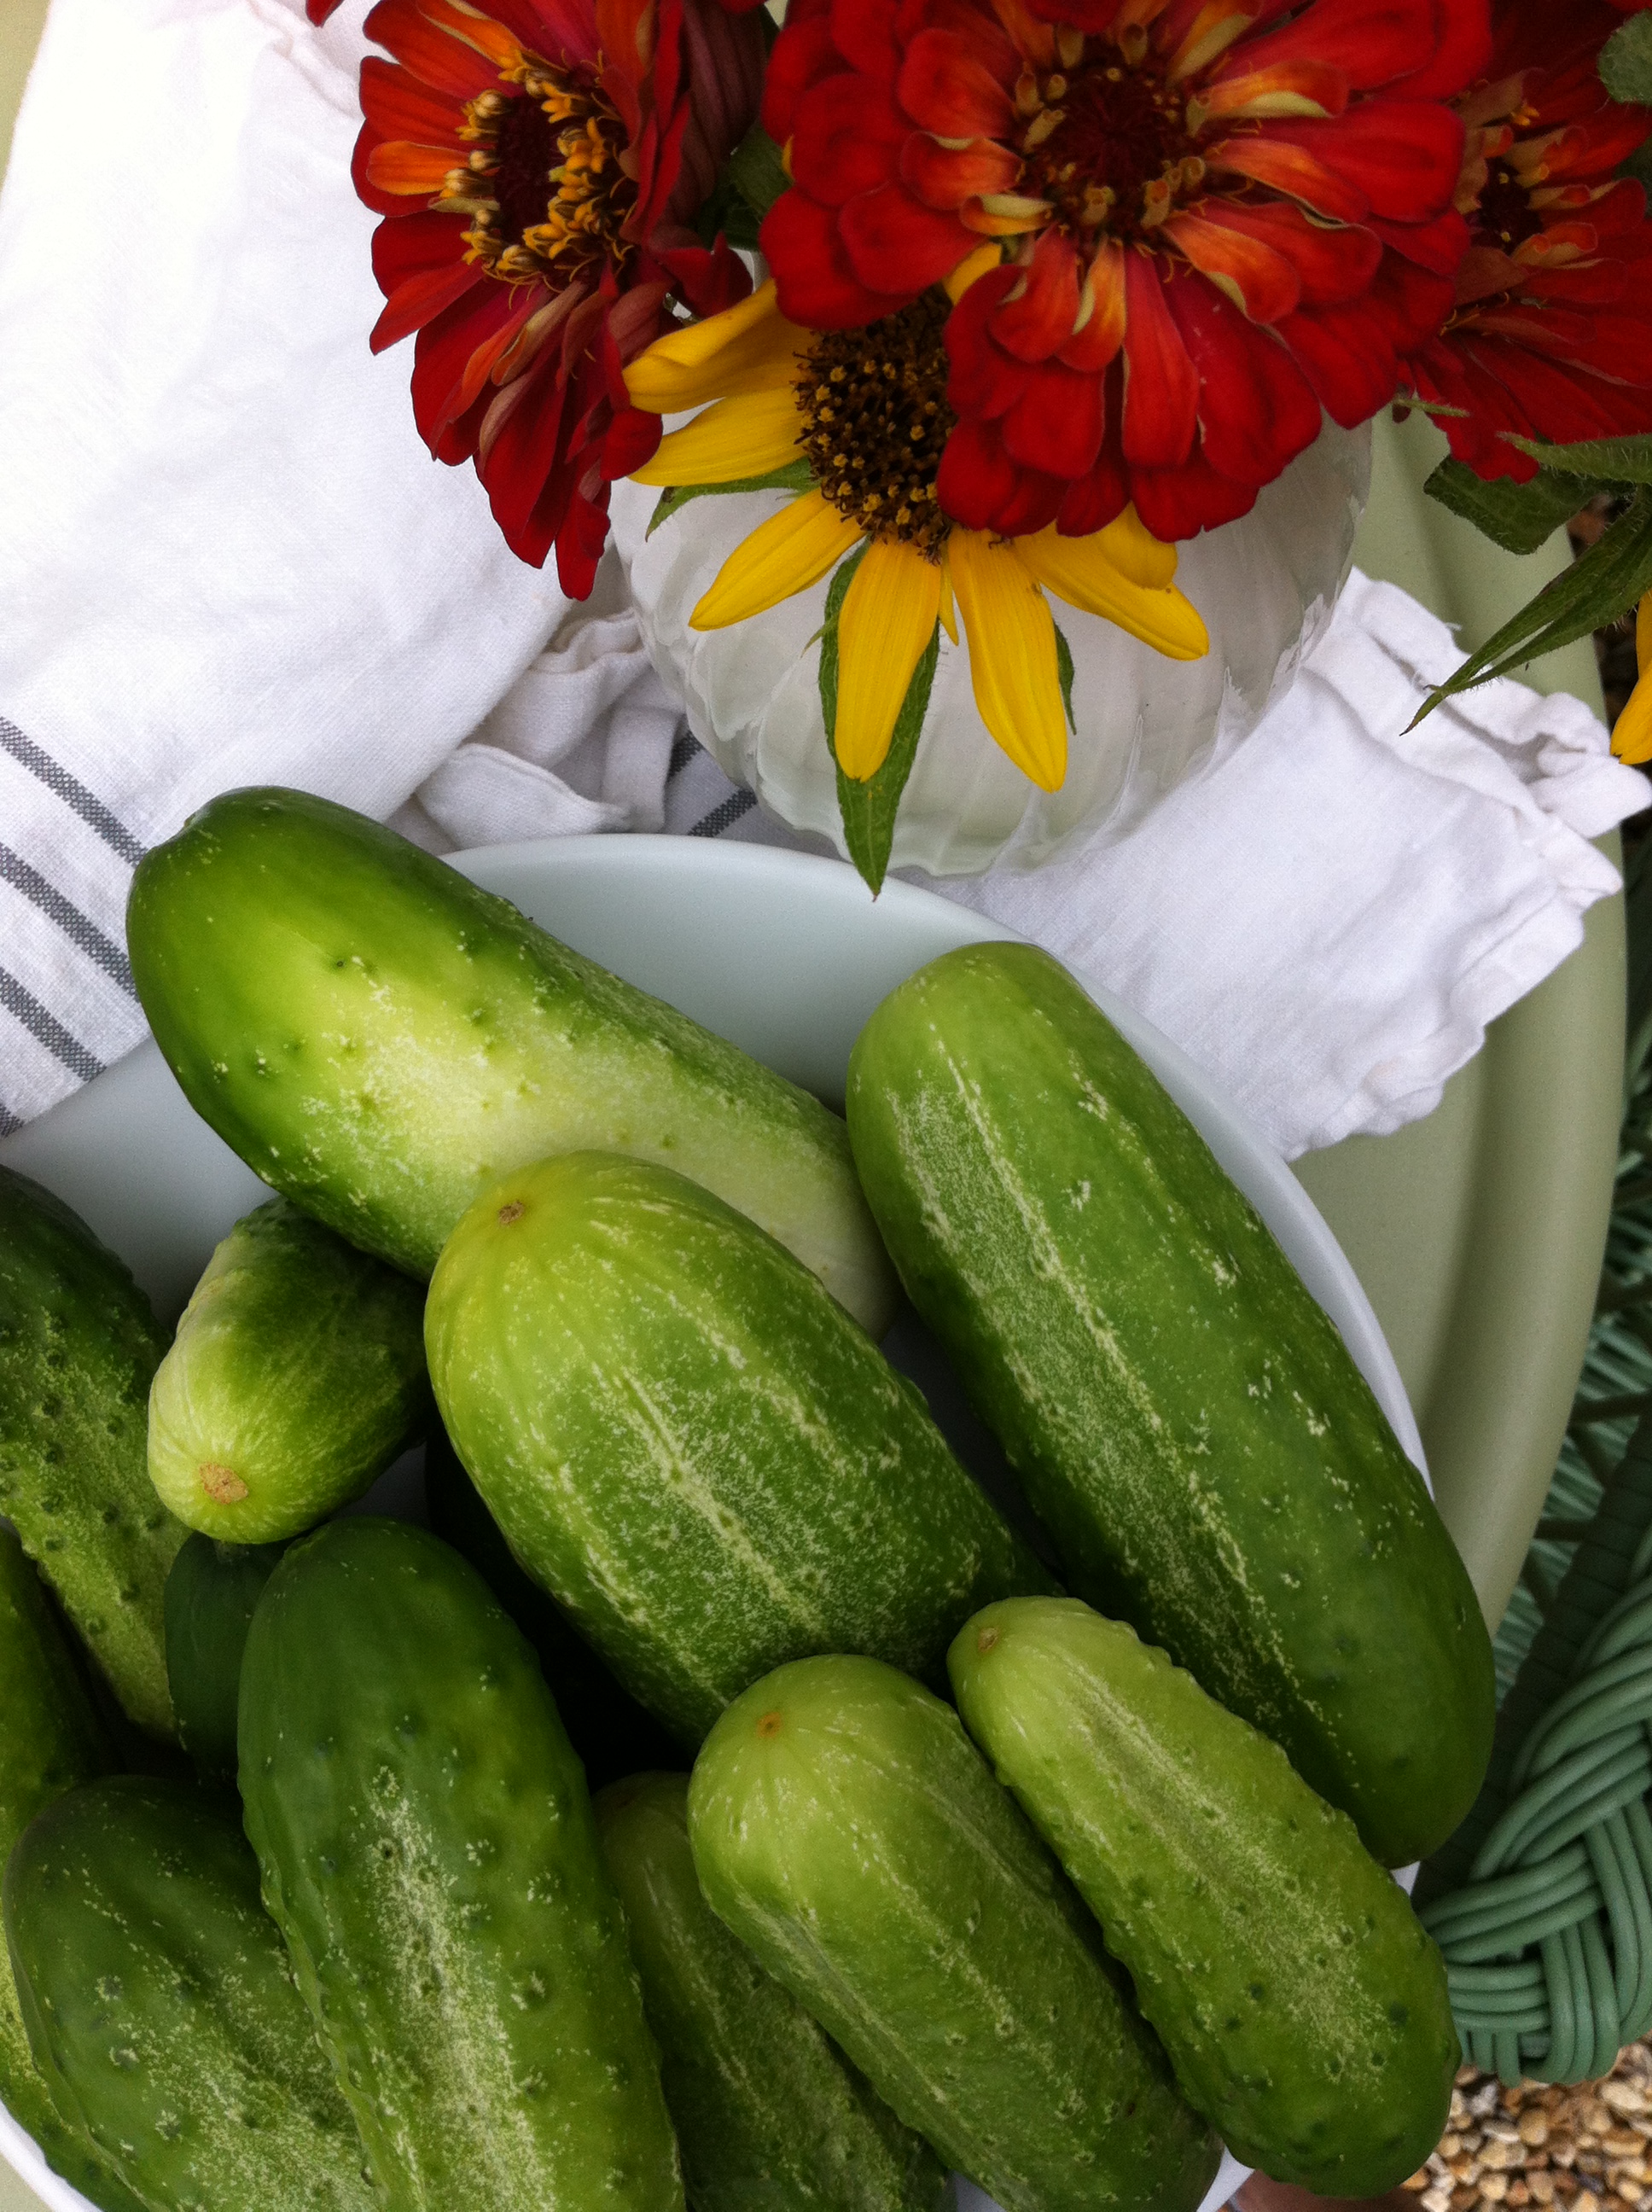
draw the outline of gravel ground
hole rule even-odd
[[[1563,2206],[1565,2212],[1616,2212],[1619,2203],[1652,2212],[1652,2049],[1644,2042],[1628,2046],[1606,2079],[1563,2088],[1527,2081],[1509,2090],[1467,2066],[1456,2077],[1447,2131],[1426,2165],[1404,2185],[1425,2212],[1471,2212],[1475,2206]]]

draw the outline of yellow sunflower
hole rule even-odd
[[[819,580],[844,555],[865,548],[840,609],[835,748],[844,774],[864,781],[883,764],[911,678],[940,623],[956,644],[963,621],[977,709],[994,740],[1038,787],[1054,792],[1066,776],[1066,728],[1056,631],[1045,592],[1117,625],[1175,660],[1199,659],[1209,647],[1200,615],[1173,584],[1177,554],[1146,532],[1132,507],[1092,537],[1065,538],[1052,527],[1008,539],[955,526],[935,501],[935,477],[953,416],[946,401],[945,299],[937,293],[867,328],[817,333],[780,316],[772,281],[731,310],[661,337],[624,371],[636,407],[661,415],[701,408],[693,421],[665,438],[636,481],[664,487],[735,483],[806,462],[813,481],[736,548],[690,617],[695,629],[719,629],[762,612]],[[954,277],[955,296],[981,271],[969,264]]]
[[[1616,757],[1631,765],[1644,766],[1652,761],[1652,592],[1639,601],[1636,628],[1637,681],[1614,726],[1612,739],[1612,750]]]

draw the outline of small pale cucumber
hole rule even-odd
[[[0,1867],[21,1833],[39,1812],[69,1790],[103,1772],[114,1763],[113,1753],[43,1587],[13,1531],[0,1523]],[[0,2100],[38,2143],[52,2167],[107,2212],[141,2212],[141,2206],[100,2157],[78,2123],[60,2114],[31,2051],[9,1957],[0,1951]]]
[[[952,2191],[945,2170],[920,2136],[902,2125],[818,2024],[714,1914],[698,1886],[688,1838],[686,1776],[656,1772],[614,1784],[593,1802],[605,1862],[621,1899],[650,2024],[661,2051],[663,2084],[681,2147],[689,2203],[695,2212],[952,2212]]]
[[[478,1194],[503,1172],[557,1151],[596,1147],[666,1162],[718,1192],[793,1250],[875,1336],[894,1311],[894,1279],[856,1182],[842,1121],[816,1100],[705,1029],[575,953],[444,864],[367,818],[304,793],[264,788],[216,798],[138,865],[126,920],[133,975],[158,1042],[192,1105],[258,1174],[356,1245],[426,1277],[452,1229]]]
[[[274,1927],[259,1905],[257,1865],[229,1807],[189,1785],[123,1776],[76,1790],[39,1816],[15,1846],[4,1875],[4,1923],[31,2041],[61,2106],[73,2112],[150,2212],[206,2212],[206,2208],[258,2208],[258,2212],[375,2212],[358,2142]]]
[[[1026,1599],[989,1606],[956,1639],[948,1662],[963,1721],[1098,1918],[1108,1950],[1129,1970],[1141,2008],[1164,2043],[1183,2092],[1240,2158],[1277,2179],[1333,2197],[1378,2197],[1418,2170],[1441,2137],[1459,2056],[1442,1961],[1396,1883],[1367,1854],[1351,1820],[1308,1789],[1278,1747],[1218,1705],[1163,1655],[1074,1599]]]
[[[1065,970],[1036,947],[991,943],[949,953],[910,976],[875,1010],[852,1054],[847,1110],[857,1166],[902,1279],[1051,1530],[1074,1590],[1164,1649],[1222,1703],[1280,1743],[1315,1790],[1352,1815],[1372,1853],[1395,1866],[1425,1854],[1452,1832],[1474,1800],[1489,1757],[1496,1709],[1491,1643],[1467,1574],[1429,1496],[1337,1333],[1255,1213],[1151,1073]]]
[[[386,2212],[544,2212],[551,2206],[612,2212],[670,2212],[683,2203],[677,2154],[617,1899],[603,1868],[586,1785],[532,1653],[470,1565],[427,1531],[398,1522],[346,1516],[294,1545],[270,1580],[255,1615],[243,1662],[240,1728],[241,1795],[269,1907],[282,1929],[350,2104]]]
[[[165,1596],[165,1621],[169,1685],[181,1743],[204,1778],[234,1785],[236,1778],[239,1684],[244,1646],[258,1597],[282,1554],[282,1545],[241,1548],[194,1533],[181,1547],[168,1576]]]
[[[647,1768],[670,1765],[677,1755],[672,1740],[659,1722],[629,1695],[574,1629],[553,1597],[532,1580],[519,1563],[474,1486],[439,1420],[433,1422],[425,1450],[425,1492],[430,1528],[476,1567],[498,1601],[535,1650],[567,1734],[592,1790]]]
[[[26,1178],[0,1167],[0,1504],[101,1669],[127,1717],[157,1737],[172,1735],[162,1622],[165,1577],[186,1531],[162,1507],[147,1476],[145,1433],[147,1393],[167,1340],[128,1269],[60,1200]]]
[[[1129,2001],[1087,1912],[945,1705],[919,1685],[874,1660],[831,1656],[790,1663],[750,1688],[724,1714],[700,1753],[690,1784],[688,1820],[695,1869],[709,1904],[772,1973],[820,2021],[901,2118],[1011,2212],[1193,2212],[1220,2163],[1217,2141],[1178,2096],[1164,2053]]]
[[[991,1597],[1049,1588],[1049,1578],[950,1453],[920,1400],[805,1267],[742,1214],[671,1170],[610,1154],[567,1154],[501,1177],[454,1231],[431,1284],[425,1329],[430,1373],[446,1431],[518,1559],[551,1590],[627,1688],[691,1747],[739,1691],[783,1659],[832,1650],[871,1653],[944,1681],[944,1648],[968,1615]]]
[[[148,1471],[162,1501],[185,1525],[228,1543],[246,1546],[281,1541],[307,1530],[364,1492],[424,1427],[429,1404],[422,1343],[423,1297],[420,1284],[355,1248],[281,1198],[251,1212],[220,1243],[191,1298],[149,1391]]]

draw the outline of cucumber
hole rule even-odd
[[[464,1218],[430,1284],[425,1334],[431,1378],[446,1431],[518,1559],[550,1589],[626,1687],[690,1747],[739,1691],[783,1659],[831,1650],[871,1653],[943,1680],[945,1647],[964,1620],[990,1597],[1048,1588],[1048,1577],[951,1455],[919,1398],[803,1266],[739,1212],[670,1170],[610,1154],[567,1154],[504,1176]]]
[[[752,1686],[723,1715],[696,1760],[689,1796],[689,1834],[695,1869],[709,1904],[772,1973],[820,2021],[898,2115],[1010,2212],[1193,2212],[1219,2166],[1220,2146],[1178,2096],[1163,2051],[1127,1999],[1088,1913],[965,1735],[954,1711],[920,1686],[875,1660],[833,1656],[793,1662]]]
[[[168,1577],[165,1595],[165,1622],[169,1686],[181,1743],[204,1779],[234,1785],[237,1771],[237,1720],[240,1675],[246,1639],[259,1595],[282,1555],[282,1545],[237,1547],[195,1533],[180,1547]]]
[[[1184,2094],[1243,2161],[1324,2196],[1376,2197],[1417,2172],[1441,2137],[1460,2055],[1442,1961],[1397,1884],[1370,1859],[1350,1820],[1307,1788],[1277,1746],[1218,1705],[1164,1656],[1074,1599],[1029,1599],[989,1606],[956,1639],[948,1662],[963,1721],[1099,1920],[1108,1950],[1129,1971],[1140,2008],[1163,2042]]]
[[[149,1391],[149,1474],[163,1503],[185,1526],[229,1544],[263,1545],[296,1536],[361,1493],[424,1428],[429,1404],[422,1343],[423,1297],[419,1284],[355,1248],[281,1198],[246,1216],[219,1244],[189,1301]]]
[[[425,1449],[425,1493],[430,1528],[476,1567],[502,1607],[533,1647],[568,1737],[592,1790],[649,1767],[671,1764],[676,1754],[671,1740],[658,1722],[625,1691],[572,1626],[553,1598],[533,1581],[516,1559],[466,1473],[439,1420],[433,1424]]]
[[[259,1906],[257,1866],[229,1808],[191,1786],[129,1775],[91,1784],[64,1796],[37,1819],[18,1843],[5,1870],[4,1922],[31,2041],[61,2106],[74,2113],[151,2212],[207,2212],[207,2208],[258,2207],[258,2212],[374,2212],[359,2144],[273,1926]]]
[[[992,943],[946,954],[902,983],[873,1013],[852,1054],[847,1109],[857,1165],[902,1279],[1052,1532],[1073,1591],[1165,1650],[1222,1703],[1281,1744],[1307,1783],[1352,1816],[1372,1854],[1393,1865],[1424,1855],[1452,1832],[1474,1800],[1489,1758],[1496,1704],[1491,1644],[1468,1576],[1429,1496],[1337,1334],[1251,1207],[1144,1063],[1059,964],[1033,947]]]
[[[114,1754],[44,1589],[13,1530],[0,1522],[0,1866],[33,1817],[65,1791],[108,1770]],[[108,2212],[142,2212],[142,2208],[100,2157],[79,2124],[60,2114],[31,2051],[9,1958],[0,1950],[0,2100],[39,2145],[52,2168]]]
[[[787,1245],[876,1336],[893,1315],[894,1280],[855,1179],[842,1122],[816,1100],[685,1017],[580,957],[434,857],[357,813],[298,791],[235,791],[213,800],[138,865],[128,907],[128,943],[139,995],[161,1047],[191,1104],[262,1178],[355,1244],[416,1275],[428,1277],[451,1230],[479,1193],[507,1170],[556,1152],[593,1146],[666,1161],[717,1191]]]
[[[603,1869],[586,1788],[532,1654],[470,1565],[428,1532],[404,1523],[352,1516],[295,1543],[272,1577],[255,1614],[243,1662],[240,1723],[240,1783],[246,1826],[263,1869],[264,1901],[282,1929],[349,2100],[387,2212],[604,2208],[603,2212],[665,2212],[683,2203],[676,2149],[617,1899]]]
[[[128,1269],[58,1198],[21,1176],[0,1167],[0,1510],[9,1518],[100,1667],[127,1718],[155,1737],[173,1734],[164,1654],[163,1596],[167,1572],[186,1531],[164,1510],[147,1476],[144,1415],[150,1382],[167,1340]]]
[[[681,2147],[688,2199],[695,2212],[953,2212],[949,2176],[920,2135],[902,2126],[812,2018],[716,1917],[699,1889],[687,1835],[687,1777],[658,1772],[633,1778],[603,1791],[593,1802],[604,1860],[621,1899],[650,2024],[661,2051],[663,2084]]]

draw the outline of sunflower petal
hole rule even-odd
[[[795,356],[808,347],[808,334],[780,315],[772,279],[745,299],[720,313],[665,333],[627,367],[623,373],[633,405],[660,414],[679,412],[718,398],[767,391],[789,384],[796,372]]]
[[[774,606],[818,580],[861,537],[859,528],[814,490],[793,500],[750,535],[729,557],[690,617],[690,627],[701,630],[724,628]]]
[[[1613,728],[1610,748],[1615,757],[1631,765],[1641,766],[1652,760],[1652,681],[1643,676],[1637,683]]]
[[[731,483],[764,474],[797,458],[800,419],[791,387],[784,386],[720,402],[701,411],[691,422],[663,438],[653,457],[634,477],[640,483],[664,486]]]
[[[949,541],[950,573],[968,640],[975,703],[990,733],[1008,757],[1041,788],[1054,792],[1064,781],[1066,759],[1066,731],[1053,617],[1042,593],[1011,543],[995,541],[986,532],[955,530]]]
[[[1145,589],[1130,580],[1111,559],[1100,542],[1105,532],[1086,538],[1063,538],[1054,526],[1035,536],[1013,540],[1013,552],[1031,577],[1072,606],[1111,622],[1175,660],[1200,659],[1209,649],[1208,633],[1195,609],[1181,592],[1172,589]]]
[[[838,764],[846,776],[860,782],[870,779],[883,763],[914,672],[934,634],[941,599],[941,568],[914,548],[896,540],[872,543],[849,586],[839,619],[839,669],[834,744]]]
[[[1149,590],[1166,589],[1173,583],[1179,564],[1175,545],[1161,541],[1148,531],[1131,505],[1111,522],[1093,534],[1096,545],[1129,581]]]

